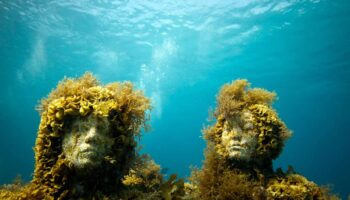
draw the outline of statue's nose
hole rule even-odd
[[[232,135],[231,136],[233,141],[240,141],[242,138],[242,130],[238,129],[233,129],[231,133]]]
[[[240,134],[235,134],[232,139],[234,140],[232,141],[240,141],[242,137]]]
[[[96,141],[97,135],[96,129],[97,128],[93,127],[89,129],[87,134],[85,138],[85,142],[88,143],[94,143]]]

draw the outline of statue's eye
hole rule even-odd
[[[89,124],[85,124],[81,126],[80,129],[81,132],[87,132],[91,129],[94,128],[94,125]]]
[[[71,127],[71,131],[74,133],[81,131],[80,130],[79,126],[78,125],[74,125]]]
[[[239,126],[239,122],[235,121],[230,121],[228,124],[228,128],[230,129],[235,128]]]

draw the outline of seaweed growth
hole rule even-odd
[[[272,108],[272,104],[276,98],[276,94],[260,88],[250,88],[250,83],[246,80],[237,80],[229,84],[225,84],[221,89],[217,97],[217,106],[213,114],[215,122],[212,126],[209,126],[203,130],[204,137],[207,141],[207,147],[205,153],[205,160],[201,170],[194,171],[190,180],[190,184],[194,190],[189,190],[188,195],[195,199],[218,199],[222,200],[229,199],[337,199],[337,197],[330,195],[328,190],[318,186],[304,177],[291,172],[286,173],[280,172],[274,172],[272,165],[272,160],[277,158],[282,151],[285,141],[291,136],[291,132],[284,123],[278,116],[277,112]]]
[[[103,86],[90,72],[77,79],[65,78],[58,85],[46,98],[42,99],[40,104],[37,108],[41,116],[41,120],[35,146],[35,168],[33,180],[29,184],[13,189],[0,189],[0,196],[4,199],[76,199],[80,198],[87,199],[161,199],[161,188],[165,183],[160,172],[160,167],[144,156],[138,154],[135,148],[137,144],[136,139],[139,135],[142,128],[147,129],[149,117],[146,112],[150,107],[150,102],[141,91],[135,91],[131,82],[113,83]],[[97,139],[90,139],[90,144],[81,144],[83,151],[77,150],[79,156],[94,161],[96,156],[102,156],[101,163],[88,167],[78,168],[68,157],[78,145],[82,133],[90,135],[90,131],[97,135],[101,134],[98,130],[107,130],[106,139],[102,142]],[[105,145],[106,141],[111,146],[102,154],[94,149],[94,145]],[[65,139],[69,132],[73,137],[66,139],[73,144],[72,148],[64,149]],[[72,130],[74,126],[78,127],[76,133]],[[84,152],[87,148],[88,153]]]

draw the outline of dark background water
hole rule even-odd
[[[48,94],[64,76],[80,76],[86,71],[92,71],[103,83],[130,80],[153,100],[152,131],[144,134],[140,142],[145,153],[149,153],[169,173],[177,173],[182,177],[189,176],[189,166],[201,166],[205,143],[201,138],[201,130],[207,123],[208,109],[215,106],[215,96],[222,85],[238,78],[247,78],[254,87],[261,87],[277,92],[279,99],[274,105],[283,120],[294,133],[287,143],[282,155],[274,162],[275,167],[292,165],[297,171],[318,184],[332,184],[334,192],[338,193],[345,199],[350,192],[350,150],[349,146],[350,136],[350,79],[350,0],[255,0],[203,1],[195,0],[165,1],[161,3],[153,0],[147,1],[136,0],[104,1],[31,0],[21,1],[0,0],[0,83],[2,88],[0,96],[0,184],[11,182],[17,174],[21,174],[26,181],[31,179],[34,163],[33,147],[40,118],[34,109],[40,99]]]

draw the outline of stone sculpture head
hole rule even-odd
[[[198,185],[198,191],[194,190],[193,195],[201,199],[207,200],[216,199],[334,199],[338,199],[327,194],[327,189],[320,188],[314,183],[308,180],[304,177],[295,173],[291,166],[285,173],[280,169],[274,171],[272,163],[272,160],[278,157],[282,150],[285,142],[291,134],[283,122],[278,116],[276,111],[271,107],[276,94],[259,88],[250,88],[249,83],[245,80],[237,80],[229,84],[225,84],[221,89],[217,97],[217,106],[213,114],[215,122],[203,131],[205,139],[207,140],[207,146],[202,170],[193,172],[192,180],[194,184]]]
[[[229,84],[227,84],[222,87],[217,98],[217,107],[214,114],[217,120],[215,125],[207,128],[204,132],[205,138],[214,145],[216,151],[222,158],[236,162],[244,161],[251,162],[264,160],[269,162],[278,157],[284,145],[285,140],[290,136],[290,132],[271,105],[275,98],[275,93],[270,92],[259,88],[249,88],[249,83],[245,80],[237,80]]]
[[[247,110],[236,116],[225,121],[224,124],[221,139],[221,144],[224,148],[227,153],[228,158],[232,159],[243,160],[250,160],[255,153],[258,141],[257,136],[258,132],[255,128],[252,113],[248,110]]]
[[[77,79],[65,79],[58,84],[57,88],[52,91],[47,98],[43,99],[38,108],[41,115],[41,120],[35,147],[35,169],[33,183],[37,185],[40,191],[56,198],[77,197],[73,195],[84,196],[84,192],[89,189],[102,191],[115,190],[121,183],[122,177],[128,173],[135,158],[136,137],[140,134],[141,128],[147,128],[146,123],[147,119],[146,112],[150,107],[150,101],[139,91],[135,91],[132,84],[128,82],[122,83],[113,83],[102,86],[92,74],[88,73]],[[80,191],[80,194],[73,194],[77,191],[71,188],[73,180],[85,186],[85,191]]]
[[[109,120],[105,117],[97,117],[93,115],[89,115],[88,117],[84,118],[78,118],[73,121],[70,126],[66,128],[65,133],[63,137],[62,148],[63,153],[68,161],[77,169],[92,169],[100,165],[103,161],[105,156],[109,155],[112,149],[112,146],[114,142],[111,134],[110,136]]]

